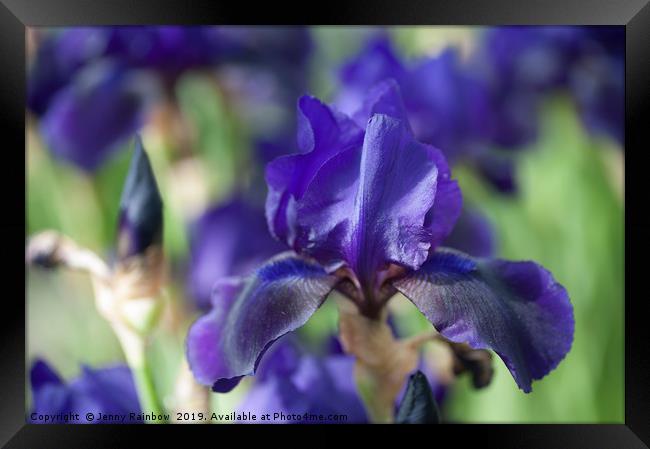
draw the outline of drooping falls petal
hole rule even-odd
[[[550,272],[534,262],[516,262],[475,259],[456,251],[444,249],[435,252],[421,268],[392,284],[413,302],[444,337],[456,342],[466,342],[474,348],[492,349],[501,357],[511,372],[518,386],[525,392],[530,392],[532,381],[543,377],[556,367],[569,351],[573,340],[574,326],[573,309],[565,289],[554,280]]]
[[[210,313],[197,320],[190,329],[187,340],[187,355],[190,366],[198,381],[207,385],[212,385],[221,392],[236,386],[236,378],[254,373],[258,362],[268,346],[281,336],[302,326],[320,306],[337,282],[337,278],[327,274],[320,265],[291,253],[283,253],[265,263],[252,274],[240,282],[227,281],[224,285],[216,284],[213,300],[213,308]]]

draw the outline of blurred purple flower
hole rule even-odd
[[[456,249],[475,257],[490,257],[494,255],[495,251],[495,236],[491,225],[487,218],[477,209],[472,207],[464,207],[452,231],[444,242],[444,246]]]
[[[622,133],[621,107],[614,106],[615,112],[607,115],[597,99],[599,94],[617,105],[623,102],[623,83],[624,33],[622,27],[606,26],[590,27],[578,26],[491,27],[483,34],[479,48],[469,68],[479,73],[487,80],[491,95],[491,116],[495,131],[490,141],[504,148],[518,147],[532,142],[537,134],[539,104],[544,95],[554,90],[570,88],[591,131],[603,131],[620,140]],[[585,72],[585,67],[590,67],[591,71]],[[596,70],[594,60],[598,61]]]
[[[210,208],[193,223],[190,229],[191,240],[189,282],[189,291],[201,309],[207,310],[210,305],[210,297],[215,281],[222,278],[246,274],[269,257],[281,250],[281,245],[271,237],[267,228],[263,210],[258,209],[241,199],[235,199],[226,204]]]
[[[614,60],[604,57],[595,57],[576,67],[572,74],[570,82],[570,88],[577,102],[579,112],[585,125],[589,131],[610,136],[620,143],[624,143],[625,117],[624,60]]]
[[[223,392],[224,383],[254,373],[263,354],[277,338],[304,325],[334,288],[340,288],[366,318],[377,318],[390,298],[398,291],[410,299],[446,339],[468,343],[474,348],[491,348],[501,356],[521,389],[529,393],[532,381],[544,377],[564,358],[572,344],[574,324],[572,307],[565,289],[554,280],[550,272],[534,262],[511,262],[493,259],[476,259],[462,253],[439,247],[452,230],[461,210],[462,196],[439,149],[420,143],[412,136],[396,82],[388,82],[371,91],[363,106],[369,119],[364,129],[353,119],[332,109],[311,96],[300,98],[298,143],[302,153],[277,158],[267,166],[268,193],[266,210],[269,227],[274,235],[293,249],[270,259],[248,276],[217,283],[213,291],[213,309],[191,326],[187,341],[187,356],[196,380]]]
[[[453,49],[448,49],[435,58],[423,58],[408,64],[401,61],[393,48],[387,35],[382,34],[369,41],[355,57],[342,66],[339,73],[341,85],[335,104],[341,111],[352,115],[360,108],[369,90],[386,79],[393,79],[400,86],[407,115],[417,140],[439,147],[451,163],[477,149],[477,144],[489,131],[486,118],[489,114],[487,91],[481,81],[462,68],[458,53]]]
[[[129,413],[139,414],[141,411],[134,382],[129,369],[125,366],[116,366],[98,369],[83,366],[81,374],[77,377],[66,382],[44,361],[39,359],[32,364],[30,375],[30,381],[32,392],[32,406],[29,417],[30,422],[40,423],[44,421],[38,418],[39,414],[55,415],[60,414],[78,413],[82,423],[86,422],[85,414],[90,411],[96,417],[91,423],[115,422],[104,420],[100,414],[126,414],[126,422],[141,422],[130,418]],[[65,418],[61,415],[54,423],[64,423]],[[78,421],[67,421],[73,424]]]
[[[136,131],[144,124],[152,99],[161,96],[173,97],[174,82],[187,71],[194,69],[209,69],[228,64],[250,65],[269,71],[278,82],[276,88],[282,91],[279,95],[286,104],[292,103],[305,87],[305,68],[311,45],[307,30],[302,28],[254,27],[185,27],[179,26],[139,27],[119,27],[71,28],[45,35],[37,52],[28,77],[28,106],[44,123],[42,129],[49,148],[58,156],[88,171],[93,171],[124,142],[124,137]],[[144,73],[149,77],[145,82],[136,82]]]
[[[55,156],[69,161],[87,171],[95,170],[110,154],[125,143],[143,124],[147,100],[143,92],[137,90],[137,83],[133,76],[122,67],[111,64],[102,64],[88,67],[79,74],[75,83],[66,86],[55,94],[47,111],[43,117],[40,127],[44,140]]]
[[[300,419],[287,419],[274,422],[311,423],[366,423],[367,419],[363,405],[355,387],[353,371],[354,359],[346,355],[338,354],[319,356],[306,353],[292,339],[285,337],[271,349],[260,364],[255,377],[255,382],[238,409],[243,412],[250,412],[259,416],[267,413],[272,414],[281,411],[288,415],[300,415]],[[323,415],[324,421],[306,418],[304,414],[313,415]],[[334,415],[345,415],[344,421]]]

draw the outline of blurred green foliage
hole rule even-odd
[[[454,386],[443,409],[447,420],[467,422],[623,422],[623,348],[624,262],[623,199],[611,166],[622,165],[622,153],[607,142],[597,141],[585,134],[568,99],[560,97],[549,100],[544,111],[541,136],[535,146],[517,154],[518,194],[508,197],[494,192],[467,167],[456,167],[454,174],[462,186],[465,201],[479,207],[495,225],[500,257],[518,260],[532,259],[545,265],[567,289],[575,309],[576,329],[573,349],[554,372],[534,384],[532,394],[520,392],[505,367],[496,356],[494,382],[485,390],[475,391],[465,376]],[[27,234],[54,228],[110,259],[114,238],[118,204],[131,153],[131,142],[92,177],[54,160],[43,147],[31,122],[28,135],[27,170]],[[123,360],[117,341],[95,310],[89,281],[81,274],[30,271],[27,286],[27,316],[28,362],[36,356],[46,357],[66,378],[78,373],[80,363],[99,366]],[[200,74],[190,74],[178,85],[179,110],[192,132],[206,194],[205,202],[220,201],[261,173],[250,168],[251,150],[245,126],[236,119],[215,83]],[[148,127],[143,133],[165,203],[165,248],[172,262],[172,281],[166,295],[172,309],[188,314],[156,331],[148,356],[155,367],[155,381],[165,398],[171,393],[183,354],[183,334],[196,312],[188,312],[184,279],[188,248],[187,225],[189,218],[174,169],[179,156],[167,139]],[[319,27],[314,30],[318,46],[312,66],[313,93],[327,99],[331,93],[331,71],[323,70],[357,49],[337,27]],[[323,336],[337,331],[337,304],[329,300],[299,332],[306,343],[316,348]],[[445,29],[429,33],[421,27],[392,29],[403,51],[414,54],[433,42],[444,42]],[[409,335],[431,326],[412,306],[396,316],[398,329]],[[245,391],[248,380],[231,394],[213,397],[213,408],[231,410]],[[451,33],[461,44],[471,32],[454,28]],[[360,42],[368,29],[353,30]]]

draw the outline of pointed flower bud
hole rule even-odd
[[[119,259],[123,261],[133,256],[144,254],[151,247],[160,246],[162,240],[163,224],[162,201],[149,159],[144,150],[140,136],[136,136],[135,150],[124,186],[120,202],[117,251]]]
[[[144,150],[141,139],[137,135],[135,150],[125,182],[120,203],[117,250],[118,260],[114,271],[113,286],[114,294],[120,305],[120,314],[131,326],[140,332],[147,333],[156,323],[159,315],[160,303],[158,299],[163,281],[163,263],[162,240],[163,224],[162,201],[148,157]]]
[[[429,382],[426,377],[421,371],[418,371],[410,376],[405,395],[400,405],[396,415],[396,422],[399,424],[438,424],[440,420],[438,409]]]

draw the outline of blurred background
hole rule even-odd
[[[30,29],[28,34],[27,183],[27,234],[54,228],[110,260],[114,254],[119,199],[133,149],[135,132],[142,134],[164,201],[164,246],[168,259],[167,309],[149,350],[156,384],[164,399],[172,394],[183,356],[185,330],[206,306],[211,279],[245,269],[239,251],[245,251],[248,262],[276,253],[273,243],[251,243],[235,232],[220,237],[223,229],[263,225],[264,165],[275,157],[295,151],[296,100],[307,93],[350,111],[356,96],[387,76],[398,79],[416,134],[445,151],[463,191],[465,207],[463,227],[449,244],[475,254],[541,262],[567,288],[575,309],[576,330],[573,347],[565,360],[527,395],[519,391],[503,363],[495,358],[495,375],[490,387],[475,391],[466,375],[450,386],[441,405],[447,422],[623,422],[624,191],[623,74],[624,36],[622,27],[499,28],[419,27],[325,27],[295,28],[257,27]],[[87,275],[29,269],[27,287],[27,365],[37,357],[45,358],[65,379],[78,375],[81,364],[98,367],[124,360],[118,342],[96,311]],[[337,330],[337,308],[331,300],[297,333],[309,349],[315,351]],[[431,326],[406,299],[397,296],[390,302],[395,330],[406,337]],[[211,395],[214,410],[236,407],[254,380],[248,379],[228,395]],[[238,203],[246,203],[250,215],[238,215]]]

